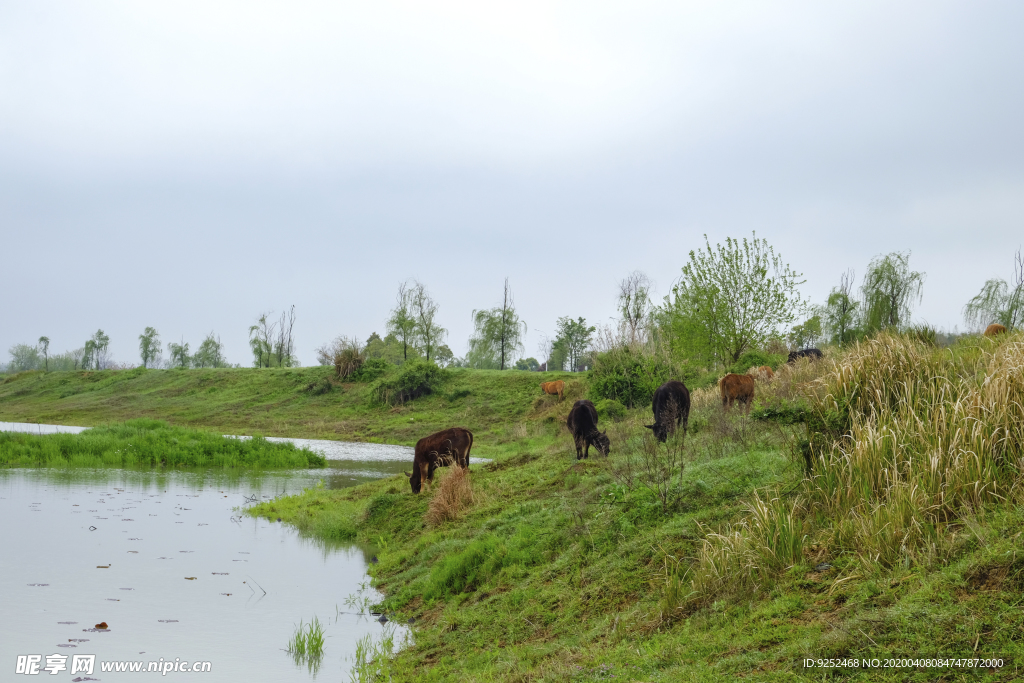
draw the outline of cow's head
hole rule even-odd
[[[645,427],[652,430],[654,436],[659,442],[663,443],[667,441],[668,434],[668,430],[665,425],[659,422],[652,425],[645,425]]]
[[[414,468],[413,473],[403,472],[409,479],[412,493],[416,494],[420,493],[421,487],[421,482],[418,468]]]
[[[594,441],[595,445],[602,454],[607,457],[610,452],[610,441],[605,432],[599,432]]]

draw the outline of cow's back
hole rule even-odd
[[[988,337],[992,337],[1007,332],[1006,327],[1000,324],[991,324],[985,329],[984,336]]]

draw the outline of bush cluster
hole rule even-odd
[[[421,396],[433,393],[447,380],[449,373],[431,361],[418,359],[408,361],[377,381],[372,388],[372,395],[377,402],[389,405],[398,405]]]
[[[655,356],[631,349],[626,346],[595,355],[593,368],[588,372],[590,396],[593,400],[611,399],[631,408],[648,404],[652,400],[655,390],[662,384],[672,378],[670,364]]]

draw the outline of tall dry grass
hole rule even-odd
[[[457,519],[463,511],[475,502],[475,498],[471,480],[468,470],[456,465],[440,470],[445,473],[440,476],[440,481],[429,503],[425,519],[430,526],[437,526],[449,521]]]
[[[813,434],[813,470],[790,501],[754,492],[746,519],[739,525],[707,535],[686,577],[692,589],[680,604],[706,601],[721,593],[756,587],[766,576],[802,561],[803,548],[812,540],[829,554],[852,553],[867,570],[931,563],[949,551],[959,523],[993,505],[1021,497],[1024,468],[1024,335],[1010,335],[996,341],[982,338],[968,340],[951,349],[938,349],[911,337],[887,333],[814,363],[803,362],[781,369],[772,385],[762,387],[762,401],[803,402],[813,416],[808,425],[838,424],[841,428]]]

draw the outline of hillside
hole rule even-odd
[[[582,393],[581,383],[572,374],[452,369],[449,380],[439,392],[398,407],[381,406],[370,401],[370,383],[330,383],[332,368],[313,367],[288,369],[250,369],[134,370],[89,372],[26,372],[0,379],[0,421],[12,421],[90,426],[145,417],[164,420],[174,425],[212,428],[227,433],[382,442],[410,445],[425,434],[458,424],[472,426],[479,448],[504,440],[513,425],[523,419],[542,419],[562,409],[543,400],[538,383],[558,378],[567,380],[572,397]]]

